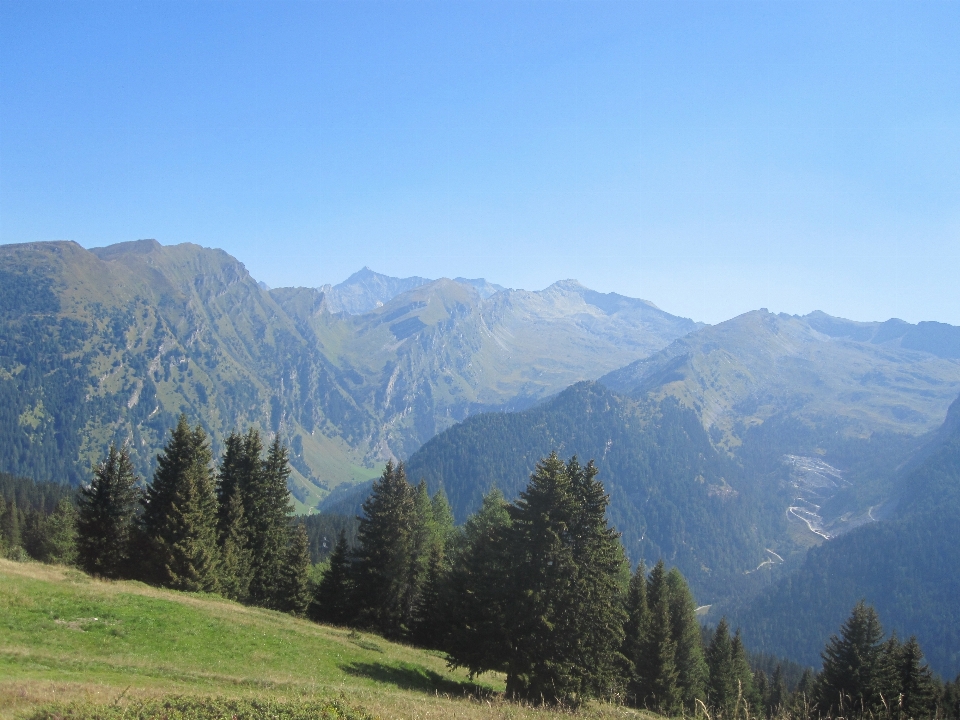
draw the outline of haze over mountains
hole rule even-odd
[[[477,509],[483,494],[496,485],[511,499],[522,487],[538,459],[553,451],[595,460],[611,499],[610,512],[632,560],[664,558],[686,574],[700,602],[752,618],[758,647],[806,658],[824,639],[789,637],[783,608],[804,606],[813,628],[835,627],[840,604],[819,603],[802,589],[821,586],[833,598],[878,592],[879,559],[869,572],[853,572],[865,542],[924,572],[907,576],[916,593],[887,608],[900,630],[929,633],[920,613],[944,578],[915,558],[948,557],[957,550],[956,534],[922,532],[950,525],[960,470],[945,447],[955,435],[956,404],[946,425],[947,410],[960,393],[960,328],[938,323],[854,322],[815,312],[801,318],[758,310],[710,327],[669,313],[644,300],[594,292],[570,279],[539,291],[512,290],[478,279],[393,278],[365,268],[336,286],[267,289],[224,251],[145,240],[89,250],[69,241],[0,246],[0,470],[38,478],[82,483],[110,441],[127,442],[144,477],[180,411],[209,430],[217,453],[225,433],[251,424],[280,435],[291,449],[291,487],[300,513],[319,508],[354,513],[371,479],[391,456],[406,460],[411,477],[445,489],[459,521]],[[942,644],[929,650],[943,673],[960,663]],[[947,634],[960,625],[955,604],[939,617]],[[830,585],[838,573],[852,580],[841,590]],[[919,493],[932,503],[922,512],[914,507]]]
[[[480,280],[396,280],[364,270],[327,292],[313,288],[263,289],[238,261],[221,251],[190,245],[166,246],[146,240],[87,251],[70,241],[0,247],[3,322],[0,382],[5,403],[0,459],[11,472],[80,481],[111,439],[132,443],[140,472],[147,473],[173,419],[181,410],[203,424],[218,442],[231,429],[251,424],[284,434],[294,452],[295,496],[309,507],[340,481],[373,477],[387,457],[406,457],[434,434],[477,411],[524,407],[581,379],[594,378],[660,348],[699,325],[671,315],[644,301],[595,293],[568,280],[539,292],[504,290]],[[372,311],[355,315],[330,310],[327,295],[337,308]]]

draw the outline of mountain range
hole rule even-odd
[[[394,279],[364,269],[336,287],[264,289],[239,261],[222,251],[187,244],[170,246],[145,240],[86,250],[72,241],[0,246],[0,465],[12,473],[81,482],[111,439],[129,444],[139,473],[149,475],[155,455],[180,411],[207,429],[217,450],[226,432],[250,425],[281,434],[292,450],[295,495],[302,511],[314,506],[332,486],[377,475],[379,465],[390,457],[406,457],[433,435],[478,411],[526,407],[582,379],[591,379],[661,348],[700,326],[640,300],[593,292],[570,280],[537,292],[505,289],[482,280]]]
[[[0,246],[0,472],[81,484],[111,441],[127,443],[140,475],[146,478],[179,412],[207,430],[218,453],[226,433],[252,425],[281,437],[291,450],[291,488],[299,511],[355,512],[387,458],[404,459],[411,478],[444,489],[460,522],[493,486],[514,499],[537,462],[552,450],[596,461],[611,499],[609,513],[632,561],[665,559],[683,570],[705,612],[741,618],[755,647],[816,663],[815,651],[855,595],[878,599],[892,587],[878,582],[884,570],[909,588],[881,608],[898,631],[922,634],[941,673],[958,666],[957,657],[929,629],[940,622],[949,641],[960,609],[939,594],[958,547],[953,501],[960,483],[955,450],[960,384],[960,328],[940,323],[855,322],[816,312],[801,317],[756,310],[710,327],[669,313],[644,300],[595,292],[569,279],[539,291],[508,289],[482,279],[392,278],[365,268],[338,285],[269,289],[223,250],[143,240],[87,250],[71,241]],[[789,618],[802,618],[816,631],[803,636]]]

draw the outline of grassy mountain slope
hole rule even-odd
[[[876,607],[887,629],[894,629],[903,637],[916,634],[932,667],[948,678],[960,673],[960,474],[960,398],[952,404],[944,429],[932,448],[925,449],[922,461],[902,476],[897,484],[899,504],[889,519],[862,527],[811,550],[800,570],[765,591],[736,615],[750,647],[789,656],[809,664],[819,664],[819,651],[859,599],[865,599]]]
[[[440,655],[392,643],[378,637],[315,624],[275,612],[246,607],[212,596],[166,591],[131,582],[100,582],[69,568],[0,562],[0,717],[10,717],[38,704],[76,699],[93,700],[108,705],[117,700],[171,694],[290,700],[345,696],[347,702],[382,717],[554,718],[560,713],[531,711],[490,698],[490,702],[461,699],[476,688],[462,672],[451,672]],[[598,706],[584,714],[588,717],[613,717],[613,713]],[[489,690],[502,690],[502,677],[485,678]]]

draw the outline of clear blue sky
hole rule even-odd
[[[930,319],[960,324],[960,2],[947,2],[642,2],[196,2],[0,2],[0,243],[72,238],[86,247],[145,237],[224,248],[271,286],[336,283],[364,265],[391,275],[480,276],[511,287],[536,289],[570,276],[595,289],[643,297],[672,312],[713,323],[759,306],[798,314],[818,309],[854,319]]]

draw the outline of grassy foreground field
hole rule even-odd
[[[229,708],[267,707],[270,703],[290,711],[287,716],[265,711],[262,717],[401,718],[509,718],[519,720],[570,717],[570,713],[524,707],[500,699],[502,677],[481,678],[481,688],[470,682],[465,673],[448,669],[441,655],[385,641],[377,636],[314,624],[275,612],[247,607],[213,596],[166,591],[135,582],[106,582],[93,579],[74,569],[30,563],[22,564],[0,559],[0,718],[26,718],[52,703],[84,702],[129,709],[125,717],[153,717],[144,708],[157,707],[170,696],[184,696],[179,702],[189,705],[197,698],[218,698],[225,711],[216,717],[248,717]],[[576,717],[603,719],[641,717],[641,713],[621,707],[595,704],[576,711]],[[104,717],[119,717],[124,713],[108,710]],[[329,716],[319,712],[329,706]]]

